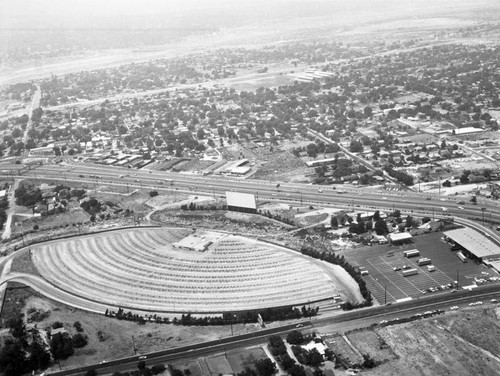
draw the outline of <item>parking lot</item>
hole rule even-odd
[[[419,236],[413,238],[413,243],[398,246],[384,245],[377,245],[347,250],[343,254],[351,264],[360,266],[369,272],[364,278],[373,296],[379,303],[383,304],[410,297],[415,298],[425,294],[448,293],[453,290],[453,282],[458,280],[460,287],[474,285],[476,278],[486,279],[490,277],[499,277],[497,273],[493,270],[477,264],[470,260],[466,263],[462,263],[454,252],[450,250],[450,246],[442,240],[442,233],[438,232]],[[431,258],[435,271],[429,272],[426,266],[417,266],[417,260],[421,257]],[[407,268],[414,268],[418,270],[418,274],[404,277],[401,270],[395,271],[394,267],[402,268],[405,264]],[[403,251],[417,248],[420,252],[420,257],[404,258]],[[393,251],[392,257],[387,255],[387,251]]]

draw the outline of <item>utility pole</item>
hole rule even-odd
[[[134,354],[135,355],[137,354],[137,350],[136,348],[134,336],[132,335],[133,346]]]
[[[385,284],[384,289],[384,305],[388,304],[387,303],[387,287]]]

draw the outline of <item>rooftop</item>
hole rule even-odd
[[[453,230],[445,232],[444,231],[444,235],[448,237],[465,248],[477,257],[481,258],[490,257],[500,256],[500,247],[498,246],[489,239],[477,231],[470,228],[462,228]]]
[[[412,235],[409,233],[403,232],[405,233],[393,233],[388,235],[388,238],[392,241],[400,241],[410,239],[412,238]]]

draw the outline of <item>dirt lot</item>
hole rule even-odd
[[[307,174],[312,173],[301,159],[297,158],[291,152],[285,151],[281,152],[273,150],[268,152],[262,152],[258,159],[259,160],[264,160],[266,163],[261,166],[257,172],[252,177],[256,179],[267,179],[273,181],[296,182],[308,182]]]
[[[369,354],[375,361],[383,363],[396,359],[398,358],[387,344],[374,330],[368,329],[364,330],[357,330],[347,333],[347,337],[352,344],[363,354]]]
[[[363,354],[367,354],[381,364],[375,368],[363,370],[363,375],[370,376],[403,375],[464,375],[498,375],[500,371],[500,358],[494,354],[499,354],[500,346],[498,339],[500,332],[500,326],[498,319],[500,312],[500,308],[489,306],[484,306],[480,308],[466,308],[461,311],[449,312],[441,316],[402,324],[358,330],[347,333],[350,342]],[[356,354],[339,335],[331,335],[326,338],[328,345],[333,351],[338,352],[346,359],[355,360],[359,358]]]
[[[222,229],[227,232],[253,234],[271,236],[275,235],[279,236],[287,232],[290,226],[257,214],[249,214],[228,212],[221,210],[198,210],[192,211],[188,210],[168,209],[157,211],[151,215],[151,219],[152,223],[175,226],[199,228],[218,230]]]

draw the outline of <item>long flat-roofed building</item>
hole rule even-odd
[[[461,228],[444,232],[444,235],[463,248],[466,253],[474,258],[484,261],[490,259],[495,259],[500,258],[500,247],[481,233],[473,229],[465,227],[467,228]]]
[[[388,240],[392,243],[396,243],[400,242],[401,243],[406,242],[410,242],[412,239],[412,235],[409,233],[403,232],[405,233],[392,233],[387,236]]]

